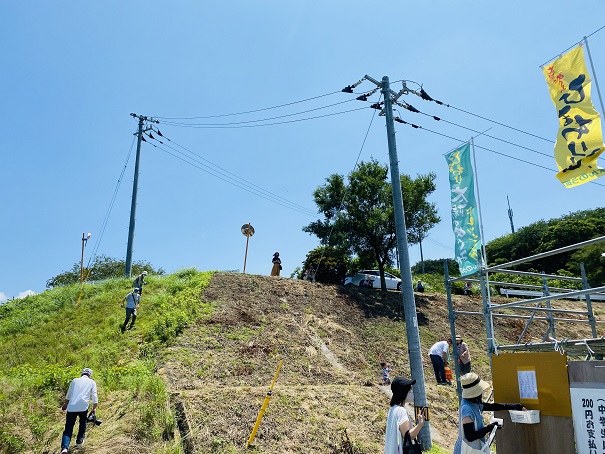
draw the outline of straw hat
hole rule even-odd
[[[470,372],[460,377],[460,381],[463,389],[462,392],[462,397],[467,399],[477,397],[482,395],[485,390],[491,387],[490,384],[480,379],[480,378],[476,373]]]

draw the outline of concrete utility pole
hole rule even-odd
[[[139,122],[137,136],[138,136],[133,185],[129,228],[127,250],[125,264],[125,277],[130,277],[132,268],[132,255],[134,235],[138,182],[141,144],[143,131],[144,132],[150,131],[151,127],[144,128],[144,123],[147,122],[160,123],[152,118],[131,113],[130,115],[134,118],[138,118]]]
[[[391,91],[388,77],[384,76],[381,83],[366,75],[365,78],[379,86],[384,97],[384,109],[381,113],[386,114],[386,124],[389,153],[391,180],[393,192],[393,198],[397,243],[400,271],[402,283],[402,294],[404,306],[410,365],[412,379],[416,380],[414,387],[414,407],[427,407],[426,393],[416,309],[410,263],[400,176],[398,164],[393,116],[392,105],[402,95],[410,91],[405,86],[398,94]],[[419,435],[423,445],[428,451],[431,447],[430,422],[426,421]]]

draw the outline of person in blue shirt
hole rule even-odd
[[[453,454],[461,454],[462,450],[462,443],[468,444],[473,448],[479,450],[483,449],[485,441],[485,436],[493,430],[498,424],[492,423],[485,426],[482,414],[483,411],[517,410],[527,410],[522,404],[504,404],[483,402],[483,395],[484,391],[490,388],[489,384],[481,379],[476,373],[470,372],[460,377],[460,381],[462,386],[462,398],[459,411],[459,437],[454,448]]]
[[[139,306],[140,302],[140,288],[136,288],[124,297],[124,301],[126,302],[126,316],[123,324],[121,329],[122,331],[129,330],[134,327],[137,315],[136,310]],[[132,320],[127,328],[128,323],[132,317]],[[124,307],[124,302],[122,302],[122,307]]]

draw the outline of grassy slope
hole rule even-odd
[[[92,367],[99,389],[99,417],[106,422],[90,431],[86,445],[95,446],[95,452],[121,451],[132,452],[171,452],[175,440],[163,440],[174,428],[174,419],[167,406],[167,397],[164,384],[156,372],[156,355],[182,331],[189,320],[211,309],[211,305],[200,304],[199,295],[213,274],[185,271],[161,278],[149,277],[150,284],[145,289],[136,329],[122,335],[119,328],[124,316],[120,303],[129,290],[130,280],[113,280],[85,287],[80,299],[80,286],[60,288],[21,300],[11,301],[0,307],[0,394],[0,452],[51,452],[59,447],[64,415],[58,408],[71,379],[76,378],[83,367]]]
[[[181,452],[172,404],[182,401],[191,430],[190,439],[197,453],[245,453],[245,444],[280,359],[284,361],[272,398],[251,451],[267,453],[299,452],[320,453],[354,452],[362,454],[380,452],[389,400],[378,386],[380,360],[390,361],[396,374],[410,375],[400,295],[392,292],[385,296],[374,290],[328,286],[287,279],[185,270],[166,277],[150,277],[144,292],[136,330],[121,334],[119,328],[125,311],[118,305],[129,289],[130,281],[121,279],[86,286],[80,301],[78,286],[57,289],[0,306],[0,435],[0,452],[54,452],[58,447],[65,415],[58,408],[70,380],[85,366],[93,368],[99,388],[99,415],[105,423],[89,432],[86,445],[95,452]],[[450,449],[457,434],[455,417],[457,405],[454,389],[434,386],[429,361],[424,365],[436,445]],[[449,331],[444,295],[428,293],[417,297],[418,318],[423,351]],[[474,369],[489,379],[488,361],[482,353],[486,335],[479,319],[460,319],[459,328],[471,347]],[[513,340],[523,327],[508,321],[497,327]],[[456,299],[461,308],[477,310],[480,300]],[[344,430],[353,448],[345,451]]]

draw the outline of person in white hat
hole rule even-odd
[[[522,404],[509,404],[489,403],[483,402],[483,395],[484,391],[490,388],[490,384],[482,380],[476,373],[470,372],[460,377],[460,381],[462,386],[462,399],[459,411],[459,437],[454,447],[453,454],[461,454],[462,450],[462,444],[464,443],[475,449],[481,450],[485,442],[484,438],[486,434],[490,433],[497,424],[493,423],[484,426],[483,418],[481,412],[486,411],[513,410],[526,410]]]
[[[414,380],[406,379],[402,377],[395,377],[391,383],[392,397],[390,403],[391,406],[387,418],[384,454],[400,454],[403,450],[404,443],[406,432],[409,432],[409,436],[411,440],[415,439],[423,426],[425,421],[423,412],[419,413],[417,424],[413,428],[404,405],[405,401],[413,404],[413,395],[412,386],[417,382]]]
[[[73,380],[71,382],[61,409],[67,411],[64,431],[62,435],[61,450],[61,454],[66,454],[68,451],[76,419],[79,418],[79,427],[76,440],[76,445],[79,449],[83,445],[86,430],[87,414],[90,402],[92,402],[92,408],[91,413],[95,414],[98,402],[97,388],[95,381],[91,379],[93,372],[90,368],[84,368],[81,373],[80,377]]]
[[[143,289],[143,285],[146,285],[147,283],[144,279],[147,275],[148,274],[146,270],[145,270],[134,279],[133,283],[133,287],[139,289],[141,296]]]

